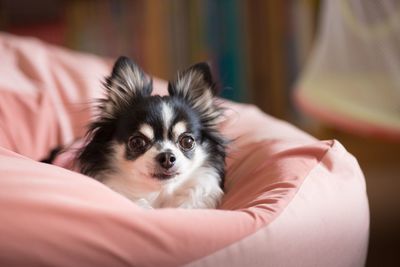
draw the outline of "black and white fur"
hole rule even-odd
[[[106,96],[97,106],[99,114],[91,124],[87,134],[86,144],[78,154],[77,162],[81,172],[98,180],[140,205],[149,208],[177,207],[186,208],[213,208],[217,207],[223,195],[226,141],[218,131],[216,125],[222,113],[216,102],[216,91],[208,63],[199,63],[178,74],[175,80],[168,85],[169,96],[152,95],[152,82],[138,66],[126,57],[120,57],[115,64],[111,75],[105,81]]]

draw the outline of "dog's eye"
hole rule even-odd
[[[194,139],[191,135],[185,134],[181,136],[179,140],[179,144],[182,149],[187,151],[193,149],[195,144],[195,140]]]
[[[148,142],[148,140],[142,136],[132,136],[129,140],[128,145],[131,150],[136,152],[140,152],[144,150],[147,146]]]

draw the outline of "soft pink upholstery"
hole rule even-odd
[[[36,162],[57,144],[67,144],[81,135],[90,116],[89,102],[101,93],[100,79],[110,71],[110,62],[98,57],[78,53],[50,46],[35,40],[0,34],[0,148],[0,266],[179,266],[183,265],[192,266],[360,266],[364,265],[368,239],[369,217],[364,178],[355,159],[336,141],[318,141],[288,124],[265,115],[253,106],[224,102],[229,111],[220,129],[234,141],[230,150],[227,167],[226,195],[219,210],[181,210],[177,209],[143,210],[102,184],[90,178],[60,167]],[[166,93],[165,84],[157,81],[157,93]]]

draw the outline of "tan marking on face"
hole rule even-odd
[[[154,136],[154,132],[153,128],[149,125],[147,124],[143,124],[142,126],[141,124],[139,131],[150,140],[153,140]]]
[[[177,139],[179,136],[187,131],[187,127],[185,122],[180,122],[176,123],[173,127],[172,132],[175,139]]]

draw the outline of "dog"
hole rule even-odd
[[[208,63],[198,63],[179,73],[174,80],[168,84],[168,96],[152,95],[152,79],[137,65],[127,57],[120,57],[115,63],[111,74],[103,83],[105,90],[105,97],[100,99],[96,107],[98,114],[90,124],[85,139],[85,144],[78,153],[76,160],[78,168],[82,173],[100,181],[144,208],[217,208],[223,195],[226,150],[228,141],[217,129],[218,122],[223,114],[223,110],[218,103],[216,87]]]

